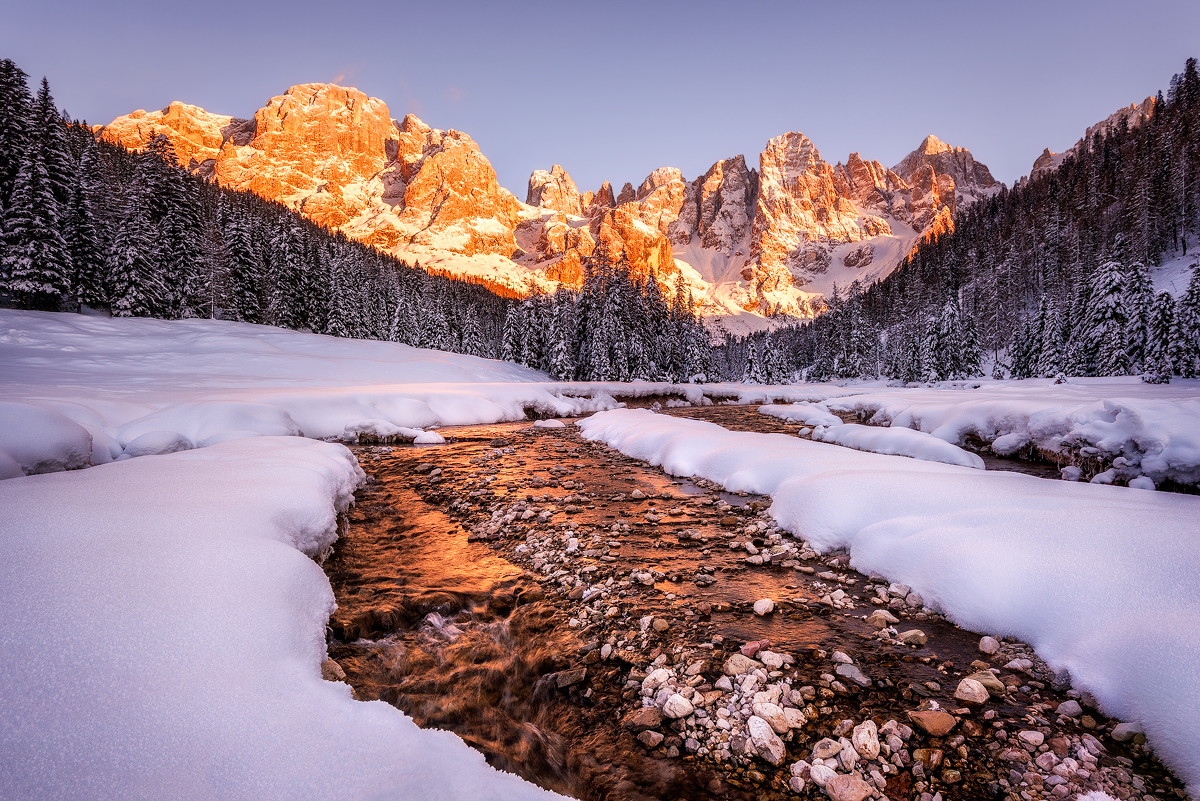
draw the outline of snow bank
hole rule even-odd
[[[1077,685],[1092,692],[1109,715],[1141,722],[1156,752],[1188,783],[1193,795],[1200,786],[1200,754],[1193,746],[1200,733],[1200,657],[1200,532],[1200,497],[1040,479],[1012,472],[992,472],[856,451],[788,436],[731,432],[713,424],[632,410],[601,412],[579,424],[585,436],[661,466],[672,475],[699,475],[732,489],[772,495],[771,513],[784,527],[823,550],[849,547],[854,567],[912,586],[932,606],[970,630],[1024,638],[1056,670],[1069,670]]]
[[[90,465],[92,446],[91,436],[85,428],[55,411],[28,404],[0,401],[0,478],[12,477],[14,463],[19,470],[14,475],[27,475],[81,468]]]
[[[763,405],[757,410],[761,414],[775,417],[789,423],[796,423],[809,426],[839,426],[844,423],[840,418],[833,414],[822,404],[811,404],[804,402],[797,402],[790,406],[774,405]]]
[[[265,326],[206,320],[110,319],[77,315],[0,310],[0,477],[72,469],[130,457],[198,448],[234,439],[261,436],[304,436],[322,439],[392,439],[436,441],[429,428],[525,419],[530,411],[542,416],[566,416],[618,406],[598,387],[553,384],[541,373],[500,362],[376,341],[340,339]]]
[[[981,457],[928,434],[905,428],[885,428],[865,426],[856,424],[844,424],[836,427],[819,426],[812,431],[812,439],[864,451],[881,454],[905,456],[926,461],[939,462],[982,470],[986,468]]]
[[[31,476],[0,482],[0,606],[0,669],[5,677],[0,694],[0,795],[9,798],[188,799],[203,797],[234,799],[537,799],[558,797],[487,766],[483,757],[449,732],[419,730],[405,714],[381,702],[356,703],[346,684],[321,681],[326,621],[335,604],[327,578],[312,557],[327,551],[336,536],[337,513],[348,506],[362,473],[344,446],[293,438],[257,437],[174,454],[119,462],[81,471]]]
[[[952,444],[962,444],[972,437],[988,442],[999,455],[1010,455],[1027,446],[1065,457],[1084,456],[1109,464],[1118,458],[1126,460],[1117,468],[1126,480],[1145,475],[1158,484],[1167,479],[1184,484],[1200,484],[1200,380],[1177,380],[1169,385],[1147,385],[1136,378],[1076,379],[1057,385],[1048,380],[975,382],[969,386],[889,389],[870,388],[848,397],[828,399],[829,409],[857,413],[872,424],[923,431]]]

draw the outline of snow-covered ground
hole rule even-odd
[[[89,458],[79,452],[90,436],[90,462],[98,465],[121,457],[178,451],[240,437],[295,435],[353,440],[357,434],[411,439],[429,427],[524,419],[527,406],[560,416],[613,405],[611,400],[572,399],[556,394],[546,375],[506,363],[382,342],[332,338],[265,326],[206,320],[111,319],[76,315],[0,310],[0,477],[51,470],[85,466]]]
[[[912,586],[930,605],[967,629],[1025,639],[1055,670],[1068,670],[1078,686],[1092,692],[1109,715],[1141,722],[1155,751],[1196,791],[1200,786],[1200,754],[1194,747],[1200,731],[1200,638],[1200,497],[1044,479],[1003,471],[989,471],[859,451],[783,435],[732,432],[713,424],[635,410],[613,410],[579,421],[584,435],[682,476],[698,475],[733,490],[771,495],[771,513],[781,525],[819,549],[849,548],[853,567]]]
[[[335,511],[345,506],[360,474],[343,446],[304,438],[352,440],[361,435],[438,440],[430,428],[613,409],[613,396],[682,396],[692,403],[770,404],[777,416],[826,427],[819,436],[851,447],[775,435],[736,434],[706,423],[626,410],[604,413],[583,423],[587,434],[681,474],[699,474],[730,487],[772,494],[779,522],[821,547],[850,546],[856,566],[913,586],[966,627],[1025,638],[1054,666],[1067,669],[1115,715],[1143,722],[1156,749],[1194,787],[1200,780],[1200,763],[1190,753],[1200,715],[1200,649],[1193,634],[1200,622],[1200,498],[981,471],[962,460],[958,446],[974,436],[1003,454],[1029,447],[1095,450],[1135,483],[1200,480],[1200,381],[1146,385],[1135,379],[953,383],[909,388],[862,382],[785,386],[558,383],[514,365],[386,343],[348,340],[230,322],[131,320],[0,310],[0,478],[0,571],[2,657],[10,680],[0,692],[0,713],[7,720],[0,763],[16,796],[184,797],[200,786],[221,797],[521,797],[538,791],[493,771],[449,733],[421,732],[391,706],[353,703],[345,688],[319,681],[324,625],[333,603],[327,580],[311,559],[332,542]],[[839,425],[833,411],[860,413],[874,426]],[[932,456],[935,462],[881,455],[850,448]]]
[[[405,714],[383,702],[354,702],[348,685],[321,680],[326,621],[335,604],[329,581],[313,558],[327,550],[336,538],[337,512],[346,509],[363,474],[345,446],[294,437],[258,437],[185,452],[0,482],[0,666],[5,676],[0,695],[0,795],[6,798],[173,799],[546,799],[559,797],[487,766],[483,757],[449,732],[419,729]]]

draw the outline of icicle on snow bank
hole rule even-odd
[[[5,677],[0,694],[0,796],[17,798],[172,799],[541,799],[560,798],[486,765],[483,757],[449,732],[419,729],[402,712],[381,702],[355,702],[347,685],[321,680],[326,623],[335,603],[327,578],[311,557],[326,552],[336,537],[337,512],[346,509],[363,474],[346,447],[304,439],[263,437],[223,443],[210,448],[0,482],[0,669]]]
[[[732,432],[713,424],[632,410],[615,410],[580,421],[584,435],[682,476],[698,475],[734,490],[771,495],[771,513],[782,526],[822,550],[849,547],[853,567],[908,585],[961,626],[974,631],[1015,636],[1029,642],[1054,670],[1069,670],[1077,685],[1091,691],[1109,715],[1142,723],[1153,748],[1195,793],[1200,787],[1200,691],[1200,501],[1200,497],[1040,479],[1015,473],[991,472],[850,450],[782,435]]]

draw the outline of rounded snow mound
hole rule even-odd
[[[171,431],[158,430],[147,432],[135,438],[126,445],[122,457],[131,458],[150,455],[164,455],[194,448],[192,442],[178,433]]]

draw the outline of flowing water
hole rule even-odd
[[[831,588],[816,576],[777,566],[750,568],[726,543],[732,523],[749,521],[770,499],[730,494],[679,479],[578,437],[577,430],[536,428],[522,423],[443,430],[450,444],[434,447],[357,446],[356,452],[370,479],[360,491],[346,533],[325,565],[339,605],[330,623],[330,656],[342,666],[358,698],[386,700],[409,714],[421,726],[451,730],[484,754],[492,765],[580,799],[785,798],[787,774],[711,762],[679,751],[683,740],[672,735],[657,749],[643,747],[621,721],[640,699],[625,686],[630,672],[658,656],[680,665],[706,654],[716,666],[745,642],[768,639],[773,649],[796,655],[800,681],[818,682],[834,650],[845,650],[876,682],[873,689],[830,701],[830,725],[842,718],[897,718],[931,696],[955,706],[948,693],[978,654],[978,637],[935,617],[913,621],[930,637],[927,646],[916,650],[878,642],[862,617],[874,608],[861,602],[854,612],[832,610],[817,600]],[[636,570],[655,570],[655,582],[614,592],[628,614],[612,621],[588,612],[576,594],[534,570],[518,549],[528,532],[587,533],[604,548],[583,553],[591,581]],[[677,411],[739,429],[795,431],[743,407]],[[486,540],[468,530],[517,501],[558,510],[546,520],[518,519]],[[1030,704],[1062,701],[1050,688],[1026,688],[995,707],[1006,720],[1030,714]],[[988,767],[943,792],[946,799],[990,797],[996,772]],[[854,594],[870,581],[834,560],[844,587]],[[917,798],[906,773],[887,789],[892,799]],[[669,622],[668,629],[639,635],[635,621],[652,615]],[[777,598],[776,614],[760,618],[749,609],[754,599]],[[599,643],[619,643],[611,658],[602,659]],[[800,733],[793,760],[805,742],[826,732]],[[692,581],[702,569],[716,580],[706,586]],[[627,532],[607,533],[614,522],[630,521]],[[640,522],[646,512],[661,514],[662,523]],[[812,562],[816,574],[831,569],[827,562]],[[972,747],[969,758],[983,762],[984,753]]]

